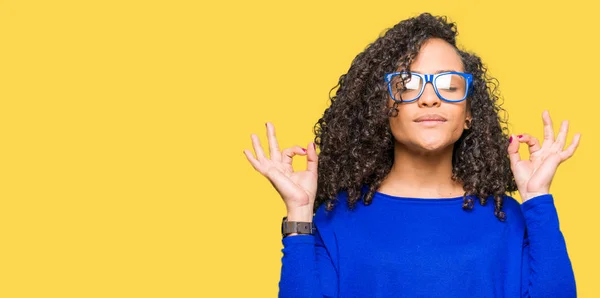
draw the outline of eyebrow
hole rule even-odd
[[[445,72],[461,72],[457,70],[439,70],[433,73],[436,74],[437,74]],[[422,74],[424,73],[416,70],[412,70],[412,72],[416,72],[417,73]]]

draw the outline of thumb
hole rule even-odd
[[[312,142],[308,144],[307,149],[307,170],[316,174],[317,174],[318,168],[318,156],[316,150],[316,143]]]
[[[514,166],[513,167],[521,160],[519,152],[518,152],[520,145],[519,141],[511,134],[509,141],[509,145],[507,150],[509,155],[511,166]]]

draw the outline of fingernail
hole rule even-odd
[[[301,149],[306,153],[307,150],[304,148]]]
[[[313,143],[313,147],[316,151],[316,145],[317,144]]]
[[[509,143],[513,142],[512,141],[512,134],[509,139]]]
[[[523,135],[519,135],[516,137],[521,138],[523,137]]]

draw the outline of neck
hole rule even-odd
[[[461,183],[452,180],[452,155],[453,146],[451,145],[435,152],[414,151],[399,143],[396,143],[394,154],[394,162],[391,170],[380,186],[379,191],[388,194],[398,196],[427,198],[448,197],[460,196],[464,193],[463,188]]]

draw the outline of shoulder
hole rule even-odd
[[[519,209],[520,211],[520,204],[513,196],[506,194],[503,197],[503,208],[508,209]]]
[[[330,226],[337,222],[342,222],[347,218],[349,211],[347,200],[348,192],[344,190],[338,192],[334,201],[334,206],[332,210],[327,210],[327,203],[325,202],[320,205],[317,209],[314,216],[314,221],[316,225],[321,227]]]
[[[506,194],[503,197],[503,206],[502,210],[506,213],[507,219],[510,222],[524,223],[524,218],[521,205],[513,196]]]
[[[340,191],[336,196],[334,203],[334,208],[331,210],[327,210],[327,202],[323,202],[316,211],[315,215],[315,219],[329,219],[333,217],[335,213],[340,213],[340,209],[346,208],[347,202],[347,191]]]

